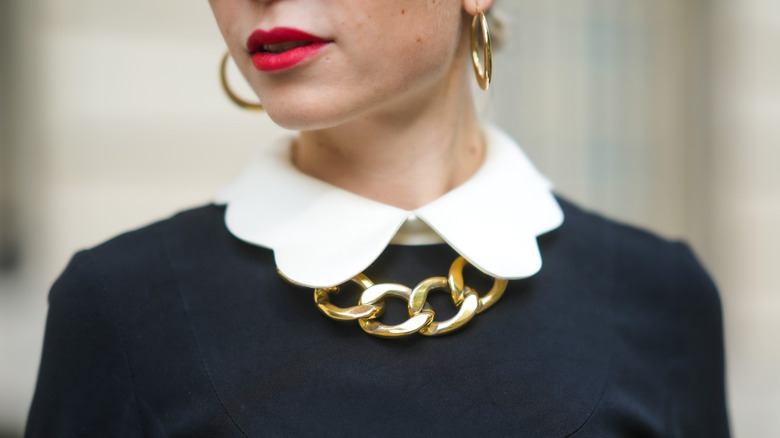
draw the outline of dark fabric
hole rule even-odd
[[[445,337],[386,340],[366,336],[355,322],[343,323],[328,319],[315,308],[310,290],[295,287],[278,278],[270,251],[243,243],[226,232],[223,207],[200,207],[78,253],[53,287],[38,383],[28,421],[27,437],[324,436],[721,437],[729,436],[725,409],[721,310],[716,288],[684,244],[667,242],[637,229],[610,222],[561,200],[567,218],[561,228],[539,239],[545,268],[529,280],[511,281],[503,300],[459,331]],[[445,275],[456,254],[444,244],[419,247],[390,246],[367,273],[375,282],[393,281],[412,286],[432,275]]]

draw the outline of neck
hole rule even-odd
[[[369,117],[332,128],[301,132],[293,153],[294,164],[305,173],[359,195],[407,210],[414,210],[436,199],[471,177],[481,165],[484,155],[483,143],[470,91],[462,75],[455,75],[459,80],[450,80],[428,92],[376,112]]]

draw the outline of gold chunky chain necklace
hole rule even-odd
[[[320,311],[330,318],[341,321],[357,320],[361,328],[370,335],[387,338],[405,337],[417,333],[427,336],[443,335],[456,330],[470,321],[474,316],[487,310],[501,298],[507,286],[507,280],[494,278],[493,287],[483,296],[464,284],[463,270],[469,263],[462,257],[458,257],[451,265],[448,277],[432,277],[424,280],[412,289],[404,285],[391,283],[375,284],[362,273],[350,279],[363,290],[357,305],[345,308],[337,307],[330,302],[331,295],[339,293],[340,286],[314,289],[314,300]],[[438,289],[448,289],[458,312],[448,320],[438,322],[434,320],[435,311],[427,301],[429,293]],[[378,320],[385,309],[385,300],[389,297],[395,297],[407,301],[409,317],[406,321],[396,325],[385,325]]]

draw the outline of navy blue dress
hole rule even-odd
[[[243,243],[225,230],[224,208],[212,205],[194,209],[77,254],[53,287],[39,377],[26,431],[29,437],[95,437],[424,436],[615,437],[727,437],[729,433],[725,406],[721,306],[715,287],[687,247],[599,217],[560,200],[566,219],[562,227],[540,238],[544,268],[527,280],[511,281],[502,301],[455,333],[439,338],[416,336],[398,341],[368,337],[356,324],[331,321],[315,308],[311,291],[288,284],[277,275],[271,251]],[[412,286],[428,276],[444,275],[457,255],[447,245],[390,246],[366,273],[376,282],[398,282]]]

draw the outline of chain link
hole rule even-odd
[[[366,275],[360,274],[352,279],[362,290],[358,305],[346,308],[337,307],[331,303],[330,296],[339,292],[340,286],[314,289],[314,299],[317,306],[324,314],[330,318],[341,321],[357,320],[361,328],[370,335],[388,338],[404,337],[417,333],[427,336],[443,335],[456,330],[466,324],[475,316],[495,304],[502,297],[507,285],[507,280],[494,278],[493,286],[483,297],[464,284],[463,270],[469,263],[461,256],[451,264],[448,277],[432,277],[422,281],[412,289],[403,285],[390,283],[374,284]],[[435,312],[427,300],[430,292],[439,289],[449,291],[454,304],[458,310],[454,316],[444,321],[434,321]],[[391,297],[399,298],[407,302],[409,319],[397,325],[385,325],[378,319],[384,312],[386,299]]]

